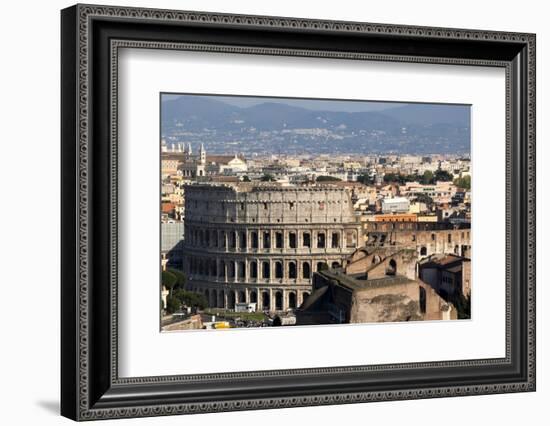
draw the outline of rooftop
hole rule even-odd
[[[341,269],[332,269],[318,272],[328,278],[331,278],[336,280],[342,285],[349,288],[351,290],[358,291],[405,284],[415,281],[401,275],[387,276],[383,278],[365,280],[360,278],[365,276],[365,273],[355,274],[347,274]]]

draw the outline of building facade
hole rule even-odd
[[[469,223],[424,222],[363,222],[366,246],[388,246],[395,245],[415,248],[420,259],[434,254],[452,254],[468,258],[471,258],[471,231]]]
[[[185,215],[185,238],[183,246],[184,270],[189,278],[188,285],[190,290],[204,294],[211,307],[234,309],[236,303],[256,303],[259,310],[278,311],[296,308],[311,294],[311,281],[314,272],[331,267],[337,267],[362,242],[361,227],[354,214],[349,190],[328,185],[282,186],[270,183],[208,184],[195,183],[186,186]]]

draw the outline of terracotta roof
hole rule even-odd
[[[162,212],[165,213],[170,213],[175,209],[176,205],[173,203],[162,203]]]

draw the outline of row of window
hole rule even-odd
[[[261,248],[266,249],[276,248],[281,249],[285,248],[296,249],[300,243],[300,248],[312,248],[312,243],[315,248],[323,249],[329,247],[335,249],[340,248],[341,243],[339,232],[333,232],[328,234],[322,231],[314,233],[310,232],[302,232],[298,241],[299,234],[296,232],[288,232],[286,244],[283,231],[249,231],[248,236],[246,231],[229,231],[231,232],[213,230],[211,231],[199,229],[187,230],[186,235],[191,244],[195,246],[236,249],[237,248],[244,250],[248,247],[252,249],[257,249]],[[346,247],[354,247],[355,240],[355,236],[352,231],[348,231],[346,235]],[[312,235],[314,235],[314,241],[312,241]]]
[[[319,209],[323,210],[327,201],[313,201],[313,200],[307,202],[312,203],[316,203]],[[228,207],[223,201],[220,205],[221,211],[225,212],[231,210],[232,204]],[[295,206],[296,201],[288,201],[287,204],[290,210],[293,210]],[[244,212],[245,209],[245,202],[240,202],[239,205],[239,209]],[[209,201],[205,201],[204,204],[205,208],[208,210],[212,207]],[[269,208],[269,202],[263,202],[262,205],[263,209],[266,210]],[[193,206],[195,209],[198,208],[198,200],[193,200]],[[276,205],[280,205],[282,203],[275,201],[277,202],[270,202]],[[340,204],[341,200],[336,200],[335,203]],[[347,204],[347,200],[343,200],[344,204]],[[218,204],[215,201],[214,205]]]
[[[246,263],[243,261],[231,262],[233,261],[222,261],[218,262],[212,259],[206,259],[192,258],[189,262],[189,273],[192,275],[196,274],[205,276],[216,277],[220,279],[244,279],[246,276]],[[271,279],[269,278],[281,279],[285,277],[285,264],[281,261],[272,262],[273,267],[269,261],[263,261],[259,262],[254,260],[248,263],[249,278],[254,279]],[[297,279],[299,274],[298,269],[298,263],[295,261],[291,261],[286,264],[286,272],[289,279]],[[310,262],[305,261],[301,263],[301,270],[300,277],[303,279],[311,279],[311,266]],[[321,261],[316,263],[316,270],[320,271],[328,268],[328,263]],[[332,269],[340,266],[340,263],[335,261],[331,265]]]
[[[203,293],[207,300],[210,307],[234,309],[236,303],[246,303],[246,294],[243,290],[238,292],[234,291],[225,292],[227,296],[227,301],[223,290],[217,291],[215,289],[211,290],[206,289]],[[254,290],[249,293],[249,298],[248,303],[257,303],[261,301],[261,308],[265,310],[267,309],[271,309],[272,302],[270,292],[266,290],[260,292],[260,297],[258,297],[258,293]],[[284,307],[284,296],[282,291],[276,291],[273,295],[273,305],[276,310],[282,310]],[[298,294],[295,292],[289,292],[287,296],[288,304],[288,308],[296,308],[298,304]],[[309,292],[302,292],[302,301],[305,301],[309,296]]]

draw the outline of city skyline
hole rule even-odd
[[[314,154],[356,154],[360,153],[431,154],[453,153],[458,155],[470,152],[471,129],[470,122],[470,105],[419,103],[388,103],[384,102],[244,97],[233,97],[206,95],[163,95],[161,105],[161,134],[167,145],[182,143],[202,143],[210,152],[222,154],[229,152],[247,155],[288,154],[295,155]]]

